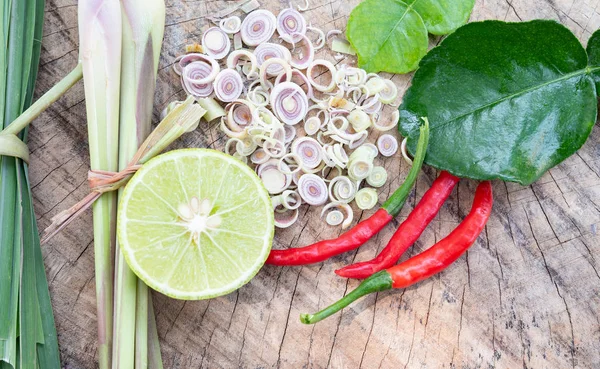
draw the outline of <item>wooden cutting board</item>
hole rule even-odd
[[[165,368],[575,368],[600,368],[600,226],[600,131],[596,126],[584,148],[529,187],[494,181],[496,204],[486,230],[469,252],[444,273],[406,290],[389,291],[370,296],[331,318],[312,327],[300,324],[298,317],[301,312],[312,312],[338,299],[358,284],[338,277],[332,271],[348,263],[373,258],[438,174],[427,166],[419,177],[416,189],[398,220],[384,229],[380,235],[360,249],[315,266],[285,268],[266,266],[253,281],[234,294],[208,301],[191,302],[177,301],[155,293],[154,300]],[[83,84],[79,83],[33,123],[30,136],[31,176],[36,211],[41,229],[48,225],[51,217],[86,195],[89,164]],[[91,212],[87,212],[43,248],[58,332],[62,361],[65,368],[97,368],[95,292]],[[169,101],[185,96],[170,65],[186,44],[199,41],[201,33],[210,25],[205,17],[233,2],[167,0],[167,20],[155,101],[154,120]],[[571,29],[584,44],[594,30],[600,27],[600,0],[477,0],[471,21],[490,19],[524,21],[536,18],[556,19]],[[40,72],[36,91],[39,96],[68,73],[78,60],[77,3],[73,0],[47,0]],[[476,183],[464,179],[410,254],[421,251],[449,233],[469,210]],[[324,226],[317,209],[302,208],[300,221],[291,229],[277,232],[274,248],[300,246],[339,234],[340,229]],[[312,24],[325,30],[344,29],[348,15],[358,0],[310,0],[310,10],[305,14]],[[177,147],[222,147],[225,141],[214,125],[204,125],[178,142]],[[401,183],[408,171],[407,165],[397,157],[383,162],[392,180],[379,194],[382,200]],[[410,83],[410,75],[387,75],[404,91]],[[260,0],[264,7],[277,13],[288,1]],[[333,55],[324,49],[317,55],[333,61]],[[372,211],[354,214],[357,219],[371,215]],[[352,56],[344,62],[356,64]],[[440,39],[430,39],[433,46]]]

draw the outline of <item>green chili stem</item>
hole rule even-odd
[[[428,119],[424,117],[423,119],[424,123],[420,128],[420,134],[415,155],[412,166],[407,177],[403,183],[382,206],[388,213],[394,217],[398,215],[404,204],[417,178],[422,166],[426,154],[429,138],[429,124]]]
[[[77,82],[81,79],[83,75],[81,62],[75,67],[71,72],[55,85],[34,103],[1,132],[3,133],[10,134],[17,134],[24,129],[36,118],[51,105],[61,97]]]
[[[375,292],[391,289],[392,287],[392,276],[385,270],[384,270],[374,274],[365,280],[354,290],[335,303],[324,309],[314,314],[301,314],[300,319],[303,324],[314,324],[326,318],[344,308],[356,300],[365,295]]]

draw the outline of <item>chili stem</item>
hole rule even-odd
[[[385,270],[377,273],[366,279],[354,290],[335,303],[320,311],[314,314],[301,314],[300,321],[305,324],[314,324],[324,319],[346,307],[361,297],[371,293],[391,289],[393,281],[391,275]]]
[[[421,169],[425,157],[429,139],[429,123],[427,118],[423,117],[424,124],[420,128],[420,134],[415,155],[412,166],[407,177],[404,182],[381,207],[386,210],[393,217],[397,216],[404,205]]]

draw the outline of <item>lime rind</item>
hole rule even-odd
[[[147,162],[132,178],[122,193],[117,222],[118,239],[126,261],[137,276],[153,289],[173,298],[195,300],[212,298],[232,292],[249,282],[258,272],[268,257],[274,234],[274,219],[269,195],[261,181],[251,169],[233,157],[211,149],[182,149],[163,154]],[[200,198],[215,198],[215,213],[222,213],[222,230],[203,232],[200,238],[200,247],[185,240],[185,227],[175,223],[177,216],[176,204],[189,199],[189,188],[184,184],[188,182],[198,182],[198,191]],[[173,249],[164,263],[176,263],[160,270],[151,264],[156,264],[156,257],[144,256],[153,247],[165,253],[165,242]],[[142,232],[148,230],[144,237],[152,237],[152,232],[156,232],[155,245],[145,245],[141,248],[129,242],[129,231]],[[226,246],[252,238],[262,245],[255,253],[237,252]],[[142,181],[147,174],[152,181],[164,187],[176,185],[181,191],[156,192]],[[253,218],[250,222],[247,215],[261,208],[265,208],[262,227],[257,227]],[[150,201],[134,189],[141,184],[145,187],[145,191],[155,197]],[[222,177],[221,185],[205,183],[215,177]],[[160,233],[172,233],[173,240],[160,239]],[[165,171],[165,162],[174,161],[173,170]],[[144,211],[144,219],[127,218]],[[126,205],[131,201],[138,208],[134,211]],[[183,170],[189,166],[198,165],[199,170]],[[161,227],[172,228],[169,232],[160,229]],[[210,242],[211,247],[199,249]],[[240,197],[246,200],[239,204]],[[160,171],[153,170],[160,165]]]

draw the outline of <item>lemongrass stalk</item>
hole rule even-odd
[[[76,67],[66,76],[49,90],[26,110],[8,126],[0,132],[0,134],[17,134],[23,130],[36,118],[51,105],[61,97],[77,82],[82,78],[83,74],[81,63],[78,63]]]
[[[153,303],[152,299],[152,295],[150,292],[148,295],[148,313],[149,317],[148,322],[149,342],[148,349],[148,369],[163,369],[163,365],[159,342],[159,340],[155,318]]]
[[[91,170],[117,171],[118,167],[119,120],[122,33],[121,24],[121,9],[119,0],[87,0],[78,2],[78,17],[80,54],[83,70],[91,164]],[[113,279],[111,250],[114,245],[116,226],[116,193],[108,193],[103,195],[93,204],[93,216],[98,332],[98,341],[99,369],[107,369],[111,367],[112,327],[113,311]]]
[[[121,0],[122,9],[123,51],[121,63],[122,70],[121,83],[119,161],[119,169],[125,169],[150,131],[154,92],[165,21],[165,5],[163,0]],[[148,342],[148,287],[143,283],[138,283],[135,275],[129,268],[117,246],[116,261],[116,294],[113,354],[113,369],[147,368]]]

